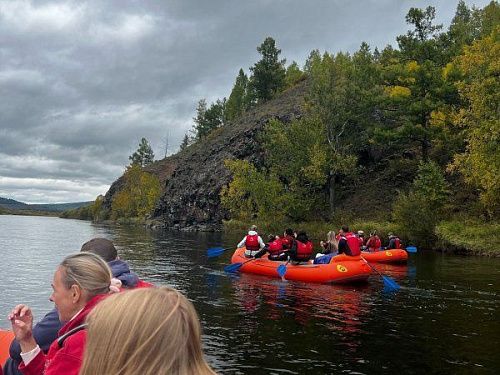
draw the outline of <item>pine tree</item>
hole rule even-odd
[[[190,138],[188,134],[186,133],[180,145],[180,151],[184,150],[185,148],[189,146],[190,142]]]
[[[258,102],[264,102],[272,98],[277,93],[281,91],[285,83],[285,75],[286,73],[285,66],[286,59],[279,60],[279,56],[282,51],[276,47],[275,39],[267,37],[261,45],[256,49],[263,57],[254,66],[250,68],[253,74],[250,80],[250,85],[255,93],[257,103]]]
[[[131,166],[139,166],[143,167],[153,163],[154,159],[154,154],[152,149],[149,143],[146,138],[142,138],[138,148],[130,157],[129,155],[129,160],[131,160]]]
[[[227,121],[232,121],[240,116],[247,108],[249,104],[248,89],[248,78],[241,68],[237,77],[235,84],[227,101],[226,106],[226,117]]]

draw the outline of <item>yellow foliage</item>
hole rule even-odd
[[[411,96],[411,91],[409,88],[401,86],[389,86],[391,87],[386,87],[385,90],[386,94],[390,96],[392,98],[405,98]]]
[[[414,72],[418,71],[419,67],[420,68],[419,64],[415,61],[411,61],[406,64],[406,68],[408,71],[413,73]]]
[[[127,218],[134,217],[144,217],[152,211],[160,195],[160,183],[157,177],[147,172],[143,171],[141,167],[137,165],[129,166],[124,174],[125,182],[124,187],[114,197],[112,203],[112,217],[115,219],[123,217]]]

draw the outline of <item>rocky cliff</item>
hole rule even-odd
[[[162,183],[163,193],[154,210],[152,218],[157,226],[187,230],[217,230],[221,228],[222,220],[228,218],[228,214],[221,206],[219,194],[222,188],[230,182],[231,175],[224,165],[225,159],[241,159],[248,160],[258,165],[262,163],[263,153],[257,139],[258,134],[269,120],[275,118],[287,123],[302,116],[308,82],[304,81],[282,93],[279,97],[249,111],[238,120],[213,132],[206,138],[188,147],[177,154],[156,162],[146,169],[157,175]],[[109,209],[114,196],[123,184],[123,178],[121,177],[111,185],[105,197],[104,206]]]

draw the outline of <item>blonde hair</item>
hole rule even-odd
[[[336,242],[335,231],[329,231],[327,234],[327,242],[334,243],[332,242]]]
[[[112,275],[110,268],[102,258],[94,254],[85,252],[72,255],[65,258],[60,264],[63,269],[63,284],[69,289],[73,285],[78,285],[86,294],[88,299],[100,294],[105,294],[109,292]]]
[[[120,375],[145,374],[202,375],[215,374],[204,360],[201,344],[201,327],[194,306],[180,293],[171,287],[137,289],[110,296],[96,306],[87,318],[88,325],[86,347],[80,375],[93,375],[97,374]]]

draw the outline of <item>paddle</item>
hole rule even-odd
[[[241,263],[242,262],[232,264],[224,267],[224,271],[230,273],[234,273],[238,271],[243,265],[251,261],[258,259],[259,258],[253,258]]]
[[[216,257],[222,254],[226,249],[225,249],[221,247],[212,247],[207,250],[207,257],[211,258],[212,257]]]
[[[278,266],[277,271],[278,275],[284,280],[284,277],[287,271],[287,264],[289,263],[289,259],[285,264],[281,264]]]
[[[407,252],[412,253],[417,253],[417,247],[413,246],[407,246],[406,249]]]
[[[383,280],[384,284],[384,288],[389,291],[396,291],[400,289],[400,286],[393,279],[389,277],[384,275],[368,262],[367,262],[365,258],[361,256],[361,257],[369,267],[381,276]]]

